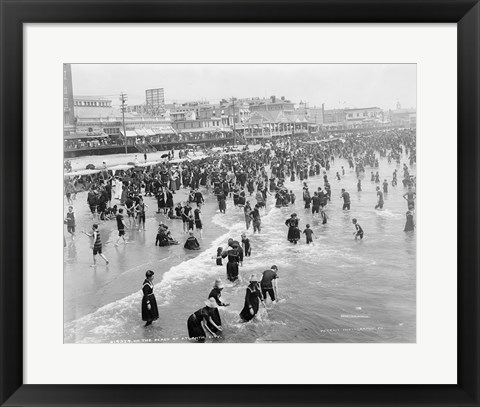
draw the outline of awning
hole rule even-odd
[[[146,130],[144,129],[136,129],[135,132],[136,132],[138,136],[147,136],[148,134]],[[127,132],[128,134],[128,131]]]
[[[136,131],[131,130],[127,130],[126,133],[127,138],[130,137],[139,137],[139,136],[136,132]],[[125,137],[123,131],[120,131],[121,136],[124,137]]]
[[[173,128],[169,126],[167,127],[161,127],[157,128],[155,127],[151,130],[155,133],[153,134],[175,134],[175,132]]]
[[[109,136],[104,134],[94,135],[78,134],[74,134],[76,135],[64,135],[64,140],[84,139],[84,140],[88,139],[93,140],[101,138],[108,138]]]
[[[203,133],[222,132],[230,132],[234,131],[230,128],[209,127],[208,127],[207,127],[202,128],[182,129],[181,132],[182,134],[189,133]]]

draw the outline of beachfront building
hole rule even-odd
[[[383,120],[383,112],[381,108],[377,107],[368,107],[364,108],[345,109],[347,127],[354,127],[357,125],[365,125],[369,123],[374,123]]]
[[[212,109],[212,115],[204,114],[203,110],[199,111],[200,117],[196,117],[195,111],[185,112],[181,114],[173,114],[174,120],[172,120],[171,125],[181,139],[188,139],[191,141],[211,140],[216,138],[221,139],[231,138],[232,134],[232,129],[228,126],[227,121],[219,117],[213,115],[213,107]]]
[[[249,104],[249,109],[251,113],[256,112],[263,112],[274,111],[278,112],[279,111],[287,115],[291,114],[295,114],[295,107],[294,103],[287,99],[283,96],[279,98],[275,96],[271,96],[270,98],[266,98],[260,99],[261,98],[245,99],[240,100]]]
[[[214,116],[222,118],[222,122],[224,125],[231,126],[243,123],[249,120],[251,112],[248,103],[244,101],[235,98],[228,101],[224,99],[219,103],[221,104],[215,106]]]
[[[163,118],[141,115],[125,112],[125,133],[123,127],[123,119],[121,110],[112,106],[112,100],[103,97],[83,96],[76,96],[74,100],[75,132],[64,136],[64,150],[85,150],[99,148],[114,150],[120,146],[132,146],[133,151],[155,151],[153,144],[168,141],[176,135],[175,131],[172,127],[170,121]]]
[[[131,113],[137,115],[145,115],[149,114],[147,112],[148,110],[146,104],[137,104],[133,105],[127,105],[126,107],[126,111],[127,113]]]
[[[331,128],[347,128],[347,117],[345,109],[323,109],[323,126],[328,129]]]
[[[121,110],[112,106],[112,100],[100,97],[80,96],[74,98],[76,127],[77,134],[82,134],[86,136],[95,136],[99,134],[105,134],[109,136],[113,139],[116,139],[123,135],[123,119]],[[166,128],[170,127],[171,133],[174,133],[169,121],[162,118],[135,114],[126,112],[124,115],[126,130],[162,128]]]
[[[393,125],[408,128],[412,128],[416,127],[416,110],[411,108],[409,109],[403,109],[400,107],[396,109],[386,112],[386,116],[391,123]]]
[[[287,115],[280,111],[258,111],[251,113],[249,120],[235,127],[240,138],[244,138],[246,140],[253,139],[257,141],[274,137],[298,136],[309,133],[310,129],[310,124],[306,116],[301,114],[295,114]]]
[[[214,106],[208,102],[202,101],[192,101],[179,104],[165,105],[165,108],[168,110],[173,121],[178,120],[184,120],[188,117],[194,120],[197,118],[202,119],[209,118],[213,115]]]
[[[323,119],[324,111],[323,106],[321,107],[313,106],[315,107],[306,108],[307,116],[310,123],[314,124],[319,125],[323,124]]]
[[[181,138],[189,138],[194,141],[209,140],[217,138],[223,140],[232,138],[233,134],[233,124],[244,120],[249,117],[248,105],[242,104],[238,104],[233,101],[222,100],[219,105],[213,105],[205,101],[191,101],[180,104],[166,105],[169,119],[170,118],[172,127]]]

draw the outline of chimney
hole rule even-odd
[[[284,101],[285,101],[285,97],[283,96],[281,96],[281,100]]]
[[[276,99],[275,95],[274,95],[272,96],[271,97],[271,102],[274,103],[275,103]]]

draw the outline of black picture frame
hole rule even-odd
[[[480,406],[479,309],[480,280],[479,271],[479,173],[479,144],[480,8],[479,0],[335,0],[300,0],[287,2],[280,0],[173,0],[107,1],[0,0],[1,30],[1,95],[0,180],[1,196],[0,283],[1,312],[0,341],[0,402],[2,406],[67,406],[140,405],[199,406],[256,405],[260,406],[335,405],[395,405]],[[22,211],[23,193],[23,23],[97,23],[194,22],[253,23],[308,22],[349,23],[457,23],[458,34],[458,385],[452,385],[237,385],[213,386],[146,385],[23,385],[23,250],[22,245],[23,215]]]

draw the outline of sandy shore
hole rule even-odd
[[[135,162],[136,157],[139,163],[144,163],[145,161],[143,154],[139,153],[136,154],[132,153],[128,154],[119,154],[103,155],[85,156],[77,157],[69,159],[72,165],[72,170],[75,171],[85,169],[87,164],[93,164],[97,168],[101,168],[103,164],[103,161],[106,161],[108,167],[122,164],[126,164],[129,162]],[[168,154],[168,151],[158,151],[154,153],[147,153],[147,161],[156,161],[160,160],[163,154]],[[179,150],[175,150],[175,158],[178,158],[178,154]]]
[[[127,154],[96,155],[76,157],[69,159],[72,166],[72,171],[84,170],[88,164],[93,164],[97,168],[101,168],[103,165],[103,161],[106,161],[108,167],[135,162],[135,158],[137,158],[138,162],[142,163],[146,162],[142,153],[131,153]],[[161,156],[172,150],[165,150],[163,151],[158,151],[154,153],[147,153],[147,162],[156,161],[161,160]],[[180,150],[174,150],[174,157],[178,158]],[[242,145],[237,145],[237,147],[241,148],[245,147]],[[251,145],[249,149],[253,149]]]

